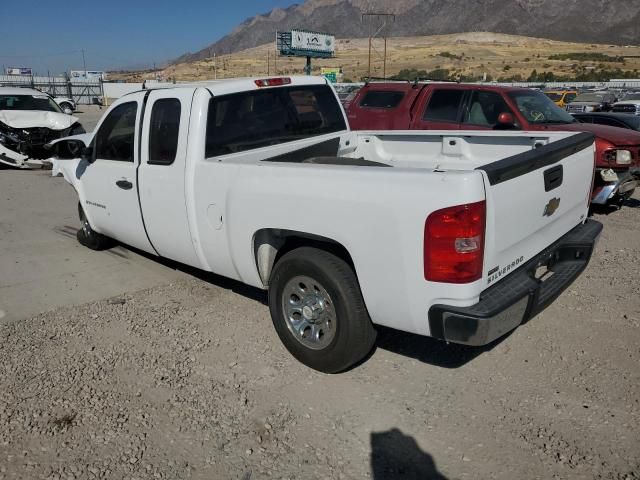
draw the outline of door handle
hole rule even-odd
[[[116,185],[120,188],[124,190],[128,190],[132,189],[133,185],[132,183],[127,180],[120,180],[116,182]]]

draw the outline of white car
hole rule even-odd
[[[51,157],[52,152],[44,148],[45,144],[62,137],[83,133],[83,128],[76,117],[64,113],[51,96],[38,90],[27,88],[0,87],[0,164],[15,168],[30,168],[42,164],[41,160]]]
[[[63,113],[70,115],[77,109],[76,103],[73,99],[66,97],[57,97],[52,96],[53,100],[59,105]]]
[[[112,238],[138,249],[268,290],[272,322],[283,343],[296,358],[314,369],[337,373],[361,361],[374,346],[377,324],[466,345],[484,345],[506,334],[550,304],[585,269],[603,225],[587,218],[594,161],[594,137],[589,133],[500,131],[350,131],[337,95],[322,76],[227,80],[208,84],[144,90],[120,97],[105,113],[94,132],[56,142],[82,144],[82,158],[56,159],[55,164],[78,193],[81,224],[77,239],[91,249],[107,248]],[[260,322],[249,324],[239,311],[238,319],[251,335],[264,336]]]
[[[622,101],[616,102],[613,106],[612,111],[618,113],[627,113],[636,115],[640,115],[640,92],[628,94]]]

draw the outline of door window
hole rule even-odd
[[[513,113],[500,94],[494,92],[484,91],[473,91],[468,106],[465,110],[464,119],[465,124],[477,125],[489,128],[495,127],[498,122],[498,116],[502,113]]]
[[[422,120],[428,121],[459,122],[459,116],[460,108],[465,91],[456,89],[440,89],[433,92],[430,99]]]
[[[129,102],[118,106],[111,111],[102,124],[95,138],[95,151],[96,159],[107,160],[113,160],[129,162],[134,162],[134,156],[135,129],[137,108],[137,102]]]
[[[177,152],[181,110],[181,104],[179,100],[175,98],[159,99],[153,104],[150,121],[149,146],[149,164],[165,165],[169,165],[173,163]]]
[[[343,114],[332,90],[324,85],[313,86],[274,88],[221,96],[210,99],[206,135],[206,157],[210,157],[239,152],[345,130],[346,126]]]

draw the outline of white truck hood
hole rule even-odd
[[[61,113],[44,111],[30,110],[0,110],[0,122],[1,122],[12,128],[28,128],[43,127],[55,130],[62,130],[68,128],[79,120],[76,117]]]

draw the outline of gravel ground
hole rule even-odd
[[[0,479],[220,479],[477,479],[640,479],[640,332],[640,268],[640,201],[632,199],[622,211],[595,214],[606,227],[589,269],[546,311],[498,343],[482,349],[464,348],[385,329],[380,331],[377,349],[365,363],[343,375],[322,375],[300,365],[284,350],[272,328],[263,293],[214,276],[205,275],[76,307],[57,309],[25,320],[0,324]]]

